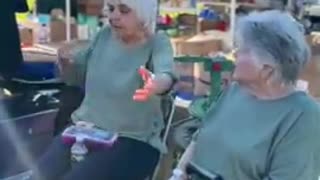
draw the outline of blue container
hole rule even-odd
[[[52,79],[57,77],[57,68],[56,63],[52,62],[24,62],[17,71],[15,77],[21,79],[33,81],[38,81],[43,80]]]
[[[194,98],[194,94],[189,92],[178,92],[180,91],[176,92],[176,96],[184,100],[193,100]]]

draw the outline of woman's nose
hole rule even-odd
[[[116,9],[115,10],[109,13],[109,18],[112,20],[119,20],[120,19],[120,15],[121,15],[119,11]]]

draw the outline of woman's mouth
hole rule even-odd
[[[115,29],[121,29],[122,27],[121,26],[114,23],[110,22],[111,27]]]

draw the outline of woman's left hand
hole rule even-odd
[[[146,101],[153,95],[157,94],[157,92],[160,88],[160,83],[157,79],[150,71],[143,67],[141,67],[138,72],[142,78],[144,82],[144,84],[143,88],[139,89],[137,89],[133,97],[133,100],[136,101],[142,102]]]

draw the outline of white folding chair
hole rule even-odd
[[[167,109],[163,112],[166,124],[163,135],[162,136],[162,142],[165,146],[167,143],[168,137],[169,135],[173,120],[173,118],[175,111],[175,97],[170,95],[170,98],[168,102],[165,103],[169,103],[166,105]],[[156,168],[152,176],[152,178],[148,178],[148,180],[156,180],[156,178],[158,174],[160,167],[161,161],[164,155],[162,154],[161,154]]]

